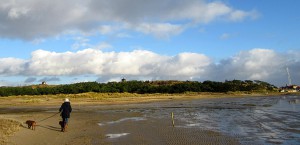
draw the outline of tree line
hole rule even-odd
[[[250,80],[240,81],[242,80],[235,80],[227,81],[223,82],[209,81],[200,82],[196,81],[134,81],[112,82],[105,83],[91,82],[84,82],[71,84],[57,85],[35,85],[29,86],[7,87],[0,87],[0,96],[30,95],[44,95],[67,94],[75,94],[88,92],[111,93],[123,93],[123,92],[144,94],[151,93],[170,93],[199,92],[228,92],[245,91],[249,92],[266,91],[276,91],[277,87],[266,82],[255,80],[254,81]]]

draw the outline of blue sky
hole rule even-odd
[[[240,1],[236,0],[149,0],[113,0],[109,1],[103,0],[67,0],[63,1],[55,0],[50,1],[28,0],[0,0],[0,86],[6,86],[38,84],[45,80],[48,84],[63,84],[90,81],[106,82],[111,81],[118,81],[124,77],[129,80],[189,80],[202,81],[207,80],[220,81],[236,79],[245,80],[262,80],[278,86],[282,86],[288,83],[286,67],[288,67],[293,84],[300,84],[300,64],[299,60],[300,52],[300,31],[299,27],[300,19],[299,11],[300,1],[296,0],[275,1],[267,0],[263,1],[253,0]]]

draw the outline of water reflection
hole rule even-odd
[[[119,123],[126,121],[135,121],[146,120],[152,117],[157,119],[170,120],[170,127],[171,125],[170,113],[174,111],[175,119],[175,127],[196,128],[217,131],[237,138],[243,144],[278,144],[289,145],[300,144],[300,96],[284,96],[280,97],[254,97],[232,98],[227,98],[200,100],[172,101],[157,103],[141,104],[141,106],[135,105],[132,106],[128,105],[128,110],[120,110],[125,112],[138,112],[143,114],[143,117],[134,117],[124,118],[119,120],[99,123],[99,125],[107,125]],[[119,110],[113,110],[116,111],[121,111]]]
[[[115,121],[111,121],[102,123],[98,123],[99,126],[109,125],[114,124],[120,123],[126,121],[136,121],[147,120],[145,118],[141,117],[131,117],[129,118],[123,118]]]
[[[179,103],[168,104],[150,113],[156,117],[167,116],[169,112],[174,112],[176,118],[186,123],[183,127],[199,127],[197,128],[212,130],[231,135],[239,139],[242,144],[296,144],[300,144],[300,105],[298,100],[300,100],[299,96],[286,96],[282,97],[266,97],[221,99],[203,100],[187,101]]]

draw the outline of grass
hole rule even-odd
[[[8,139],[6,139],[10,136],[11,136],[20,129],[21,123],[17,121],[8,119],[4,119],[0,118],[0,144],[4,144],[7,143]]]
[[[223,93],[201,92],[187,92],[179,94],[162,94],[158,93],[152,94],[148,94],[126,93],[101,93],[87,92],[89,93],[73,94],[68,94],[46,95],[37,95],[29,96],[31,95],[18,96],[0,97],[0,107],[13,106],[20,106],[18,105],[26,106],[37,105],[35,106],[42,105],[59,105],[62,103],[64,98],[69,98],[72,104],[109,104],[132,103],[136,103],[145,102],[158,101],[174,99],[189,99],[212,98],[229,97],[252,96],[266,96],[266,94],[260,94],[254,93],[249,95],[248,92],[233,92]],[[267,95],[272,95],[271,93]]]
[[[43,100],[36,98],[33,98],[29,99],[24,99],[22,103],[39,103]]]

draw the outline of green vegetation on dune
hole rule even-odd
[[[0,87],[0,96],[30,95],[44,95],[67,94],[75,94],[88,92],[107,93],[122,93],[126,92],[131,93],[145,94],[160,93],[174,93],[197,92],[219,92],[223,93],[230,92],[236,92],[240,91],[247,92],[270,92],[278,90],[275,86],[265,82],[256,80],[254,81],[248,80],[244,81],[236,80],[221,82],[207,81],[202,82],[192,81],[138,81],[116,82],[101,83],[95,82],[86,82],[71,84],[51,86],[45,85],[24,86],[20,87]]]

